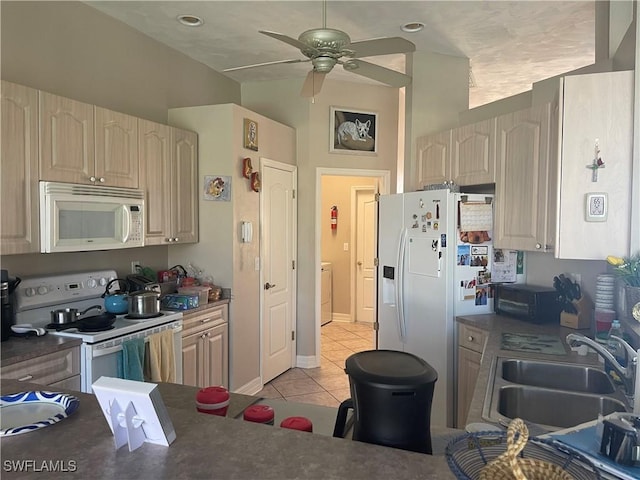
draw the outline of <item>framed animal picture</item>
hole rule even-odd
[[[330,114],[330,153],[343,153],[373,155],[377,155],[377,131],[378,127],[377,118],[377,113],[335,107],[331,107]]]
[[[231,176],[205,175],[203,189],[203,196],[204,200],[213,201],[230,201],[231,197]]]

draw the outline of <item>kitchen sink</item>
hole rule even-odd
[[[590,395],[562,390],[557,390],[517,385],[519,386],[503,386],[498,390],[497,412],[510,419],[517,418],[544,425],[566,428],[597,419],[599,414],[605,415],[615,412],[626,412],[626,406],[620,401],[610,397],[599,395]]]
[[[622,391],[616,387],[606,373],[594,366],[549,361],[502,357],[497,357],[494,361],[490,374],[482,414],[485,420],[505,424],[516,418],[520,418],[532,424],[536,424],[544,431],[553,431],[571,427],[597,419],[599,414],[606,415],[615,412],[631,411],[628,402]]]
[[[518,384],[579,392],[599,394],[613,394],[616,390],[614,384],[605,372],[592,367],[580,365],[516,359],[506,359],[501,362],[502,378],[507,381]]]

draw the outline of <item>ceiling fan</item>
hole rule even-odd
[[[415,51],[415,44],[401,37],[390,37],[371,39],[352,43],[348,34],[336,29],[326,28],[326,0],[323,3],[323,27],[308,30],[304,32],[296,39],[280,33],[262,30],[258,32],[298,48],[306,58],[282,60],[229,68],[222,71],[228,72],[271,65],[311,62],[313,67],[307,76],[303,85],[301,95],[305,97],[312,97],[320,91],[325,75],[331,71],[336,64],[341,64],[345,71],[360,75],[394,87],[403,87],[411,84],[411,77],[402,73],[358,59],[364,57],[392,54],[409,53]]]

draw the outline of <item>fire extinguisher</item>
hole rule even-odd
[[[337,205],[336,207],[335,205],[331,207],[331,230],[337,230],[338,210]]]

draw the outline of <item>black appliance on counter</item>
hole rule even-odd
[[[349,409],[353,409],[353,440],[423,453],[432,454],[432,444],[430,431],[431,411],[434,389],[438,376],[437,372],[424,360],[410,353],[390,350],[370,350],[356,353],[347,358],[345,372],[349,375],[351,398],[343,401],[339,407],[333,437],[344,437],[347,425],[347,414]]]
[[[21,280],[19,277],[12,279],[10,278],[7,270],[2,269],[0,272],[0,306],[1,310],[0,339],[2,341],[8,340],[12,333],[11,326],[15,324],[15,315],[12,295]]]
[[[495,289],[494,304],[494,311],[499,314],[513,317],[533,323],[559,323],[562,304],[559,300],[557,291],[551,287],[538,286],[525,284],[497,284]]]

